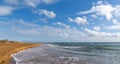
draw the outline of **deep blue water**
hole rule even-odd
[[[97,43],[88,42],[84,43],[72,42],[58,42],[60,43],[56,42],[58,43],[50,43],[44,44],[44,45],[39,47],[33,48],[23,51],[20,52],[12,55],[15,60],[16,60],[17,64],[31,64],[29,63],[34,64],[119,64],[120,62],[120,43],[112,42],[108,43],[108,42],[99,43],[95,42]]]

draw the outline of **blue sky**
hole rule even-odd
[[[0,39],[6,39],[20,41],[32,41],[51,42],[119,42],[120,40],[120,12],[120,0],[82,0],[84,1],[78,0],[0,0]]]

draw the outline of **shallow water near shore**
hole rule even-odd
[[[45,44],[42,46],[37,47],[22,51],[12,55],[12,56],[16,62],[16,64],[119,64],[120,62],[120,44],[118,43],[79,43],[69,42],[67,43],[59,43]]]

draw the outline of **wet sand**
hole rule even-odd
[[[15,60],[12,58],[11,57],[10,64],[16,64]]]

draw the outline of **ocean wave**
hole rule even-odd
[[[54,47],[58,47],[58,45],[50,44],[44,44],[45,46]]]
[[[72,49],[73,47],[73,49],[82,48],[82,46],[62,46],[54,44],[45,44],[45,46],[54,47],[66,48],[68,48]]]
[[[99,45],[99,48],[97,44],[97,48],[96,46],[89,45],[91,46],[88,45],[84,46],[86,45],[81,46],[83,45],[73,46],[72,45],[68,46],[68,45],[66,46],[54,44],[43,44],[45,45],[33,48],[19,52],[12,55],[12,56],[15,60],[17,64],[118,64],[120,63],[119,59],[120,57],[120,53],[119,55],[120,51],[119,50],[115,51],[117,50],[108,50],[108,48],[115,48],[117,47],[105,46]],[[87,51],[84,51],[85,50]]]
[[[83,48],[79,46],[80,47],[75,46],[77,47],[73,46],[61,46],[64,48],[72,48],[72,49]]]

